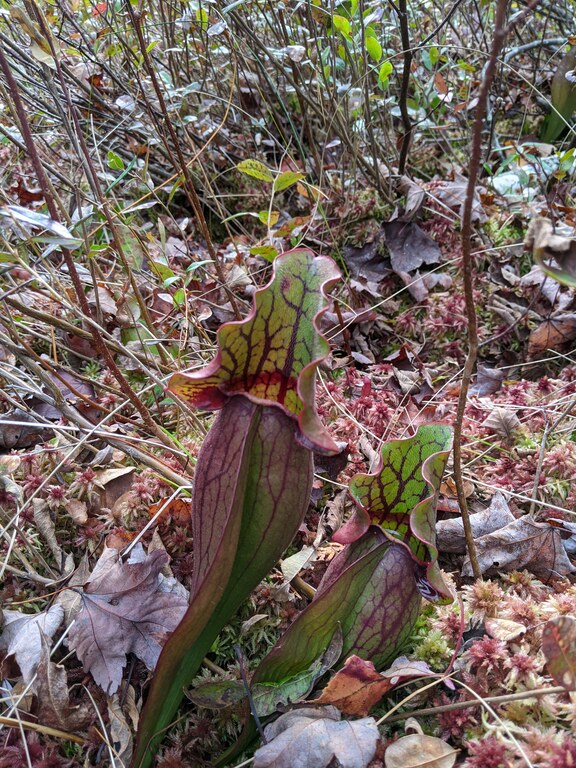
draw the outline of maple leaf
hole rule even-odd
[[[140,562],[121,562],[117,550],[108,548],[104,550],[92,574],[79,593],[83,604],[69,632],[69,644],[100,687],[110,695],[118,689],[128,653],[134,653],[150,669],[154,669],[162,647],[170,633],[176,628],[188,606],[188,601],[181,595],[164,592],[161,587],[160,570],[168,561],[168,554],[159,550],[153,551]]]

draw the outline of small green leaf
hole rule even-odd
[[[292,171],[284,171],[274,180],[274,191],[279,192],[285,190],[305,177],[304,173]]]
[[[260,256],[268,261],[269,261],[271,264],[278,255],[277,249],[272,246],[258,246],[250,248],[251,255]]]
[[[141,243],[138,237],[130,227],[120,222],[116,223],[116,232],[119,241],[118,244],[121,248],[129,267],[137,271],[141,271],[144,260],[144,251]]]
[[[107,164],[110,169],[115,170],[123,170],[125,166],[124,162],[120,156],[114,152],[110,150],[107,154]]]
[[[151,260],[149,264],[151,271],[157,275],[162,281],[164,281],[175,276],[174,272],[168,265],[161,261]]]
[[[365,46],[367,51],[369,55],[375,62],[379,62],[382,57],[383,50],[381,45],[379,41],[374,37],[367,37],[365,41]]]
[[[199,23],[202,28],[205,29],[207,28],[209,20],[209,15],[205,9],[199,7],[196,11],[196,19]]]
[[[280,215],[279,211],[274,210],[272,211],[265,210],[258,212],[258,219],[264,224],[269,227],[274,226],[277,222]]]
[[[388,83],[389,77],[392,73],[394,69],[392,63],[387,59],[381,66],[379,71],[378,80],[380,87],[385,88]]]
[[[264,164],[257,160],[253,159],[247,159],[237,164],[236,168],[243,173],[247,175],[266,182],[274,182],[274,177],[272,173]]]
[[[182,288],[178,288],[175,292],[173,296],[173,303],[176,308],[181,307],[185,304],[186,300],[186,291]]]
[[[350,36],[351,32],[351,25],[349,21],[344,17],[336,14],[334,14],[332,18],[332,22],[335,29],[345,36]]]

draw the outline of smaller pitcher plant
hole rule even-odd
[[[194,572],[189,608],[162,650],[140,721],[132,764],[133,768],[148,768],[178,709],[185,687],[189,685],[216,637],[251,592],[280,559],[301,524],[309,504],[313,474],[313,451],[330,454],[340,450],[319,421],[314,403],[316,368],[329,351],[328,344],[317,328],[318,317],[327,307],[325,291],[340,277],[333,261],[301,248],[276,258],[271,283],[255,293],[253,309],[246,320],[224,324],[217,333],[218,351],[214,360],[201,371],[173,375],[167,389],[194,407],[219,411],[200,451],[196,465],[191,517],[194,546]]]
[[[333,665],[337,665],[353,654],[371,661],[380,669],[393,660],[412,632],[420,611],[422,595],[435,602],[450,603],[453,599],[438,570],[435,534],[437,496],[451,446],[451,428],[440,423],[419,427],[414,437],[387,442],[382,447],[380,465],[373,474],[356,474],[350,482],[350,492],[357,504],[356,515],[332,538],[347,545],[331,562],[310,605],[300,614],[276,645],[257,667],[251,681],[252,698],[259,716],[266,717],[283,705],[300,700],[309,694],[317,680]],[[217,765],[221,765],[249,744],[256,734],[254,723],[249,720],[237,744]]]

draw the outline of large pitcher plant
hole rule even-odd
[[[322,426],[314,406],[316,366],[328,354],[329,346],[317,329],[317,319],[327,306],[325,291],[340,275],[332,260],[298,248],[275,259],[272,282],[255,294],[252,311],[245,320],[224,324],[217,333],[218,351],[214,360],[201,371],[173,375],[167,389],[196,408],[220,410],[200,450],[196,466],[191,518],[194,546],[194,574],[189,608],[162,651],[141,717],[132,764],[135,768],[147,768],[176,713],[186,687],[194,677],[216,637],[249,594],[275,565],[299,528],[309,504],[313,474],[313,451],[332,455],[339,449]]]

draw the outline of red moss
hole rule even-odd
[[[481,740],[475,740],[468,743],[469,756],[463,764],[463,768],[511,768],[512,764],[507,747],[494,736],[489,736]]]

